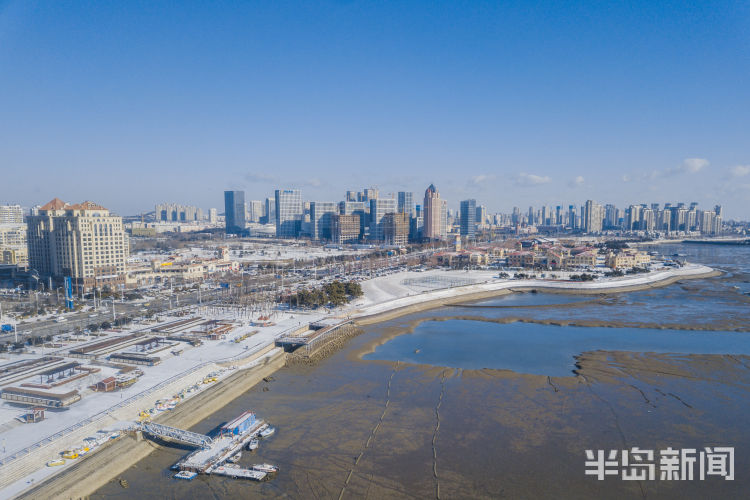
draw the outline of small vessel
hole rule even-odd
[[[57,460],[52,460],[47,462],[46,465],[49,467],[60,466],[65,464],[65,460],[63,459],[55,459]]]
[[[252,451],[258,448],[259,446],[259,441],[257,438],[254,438],[247,444],[246,448],[248,451]]]
[[[62,458],[65,459],[77,459],[79,455],[75,451],[71,450],[67,450],[62,452]]]
[[[275,428],[269,426],[259,431],[258,435],[263,438],[265,438],[269,437],[275,433]]]
[[[198,474],[196,472],[186,471],[181,471],[176,474],[173,477],[178,479],[191,480],[195,478]]]
[[[252,470],[254,470],[267,473],[274,473],[278,471],[278,467],[270,464],[264,463],[260,464],[256,464],[252,466]]]
[[[226,460],[229,462],[235,464],[240,461],[242,454],[243,453],[239,452]]]

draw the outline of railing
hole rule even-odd
[[[164,437],[172,439],[183,443],[190,444],[195,446],[204,447],[210,446],[214,441],[208,436],[177,428],[155,423],[146,423],[142,425],[144,431],[155,436],[164,438]]]

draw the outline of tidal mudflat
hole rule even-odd
[[[296,366],[277,371],[275,380],[258,385],[193,428],[205,433],[247,409],[255,410],[279,430],[253,454],[244,454],[242,465],[264,461],[280,465],[280,474],[271,482],[255,483],[205,476],[188,483],[172,479],[168,468],[187,451],[163,446],[121,476],[130,484],[125,490],[114,480],[91,498],[233,498],[238,497],[311,498],[349,498],[675,498],[741,498],[750,487],[749,465],[750,434],[746,425],[750,402],[750,357],[744,354],[683,348],[675,352],[649,352],[646,345],[607,346],[574,354],[575,369],[549,373],[495,368],[467,368],[431,365],[414,360],[369,360],[362,357],[422,324],[473,314],[502,323],[481,322],[494,328],[525,323],[505,322],[506,317],[557,323],[606,322],[604,335],[619,335],[641,327],[647,335],[653,325],[683,325],[673,331],[658,331],[654,334],[690,335],[729,332],[742,346],[750,308],[741,289],[747,277],[747,250],[719,248],[712,253],[700,247],[706,265],[718,265],[727,272],[721,277],[609,297],[576,297],[526,294],[518,307],[451,307],[420,313],[369,326],[340,351],[315,366]],[[703,481],[625,481],[611,476],[602,482],[584,474],[585,450],[699,448],[706,446],[732,446],[736,449],[734,481],[712,476]],[[577,327],[549,326],[556,335]],[[503,306],[503,297],[478,304]]]

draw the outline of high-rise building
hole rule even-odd
[[[362,233],[361,224],[361,217],[357,214],[334,214],[331,218],[331,224],[332,242],[339,244],[352,244],[358,242]]]
[[[216,208],[210,208],[208,213],[209,223],[214,224],[218,223],[218,212]]]
[[[382,224],[385,244],[402,246],[406,244],[408,240],[410,225],[410,217],[408,213],[404,212],[390,212],[385,214]]]
[[[339,213],[337,202],[311,202],[310,208],[311,236],[313,240],[332,240],[332,216]]]
[[[294,189],[288,189],[284,190],[276,190],[275,195],[276,229],[276,236],[280,238],[294,238],[298,236],[301,228],[301,224],[304,214],[304,206],[301,191]]]
[[[577,213],[576,206],[571,204],[568,208],[568,225],[572,230],[578,229]]]
[[[224,191],[225,207],[225,233],[241,235],[246,233],[245,206],[244,191]]]
[[[480,205],[476,207],[475,215],[476,221],[476,222],[480,227],[485,225],[486,224],[487,214],[486,207],[482,205]]]
[[[604,216],[604,210],[602,206],[592,200],[587,200],[584,206],[583,215],[583,231],[587,233],[598,233],[602,231],[602,227]]]
[[[247,202],[247,220],[251,222],[260,222],[262,217],[265,215],[265,203],[260,200],[252,200]]]
[[[11,205],[8,204],[4,205],[0,205],[0,224],[23,224],[23,208],[19,205]]]
[[[530,225],[534,225],[536,222],[535,213],[533,207],[534,206],[530,206],[528,212],[528,217],[527,224]]]
[[[397,209],[399,213],[407,213],[410,217],[414,217],[415,205],[414,200],[412,192],[408,192],[400,191],[398,194],[398,205]]]
[[[415,242],[419,242],[423,240],[424,219],[422,207],[421,205],[416,205],[415,210],[415,216],[411,218],[410,225],[410,230],[409,237],[411,241]]]
[[[202,209],[194,206],[182,205],[171,203],[163,203],[155,205],[155,220],[159,222],[195,222],[203,220],[203,213]]]
[[[377,241],[385,241],[385,236],[383,222],[387,213],[397,213],[397,200],[390,198],[375,198],[370,200],[370,239]]]
[[[475,238],[476,228],[476,199],[468,199],[460,202],[460,235],[471,240]]]
[[[434,184],[430,184],[425,192],[424,201],[424,222],[423,237],[428,240],[441,240],[447,238],[447,206],[444,200],[441,199],[438,191]]]
[[[28,266],[27,237],[27,225],[20,223],[0,223],[0,264],[18,265],[24,267]]]
[[[275,224],[276,218],[276,211],[275,198],[265,198],[265,205],[264,214],[260,222],[264,224]]]
[[[365,230],[368,224],[369,208],[369,203],[354,201],[343,201],[339,203],[339,213],[342,215],[356,215],[360,217],[360,230],[359,239],[364,238]]]
[[[356,202],[357,200],[357,193],[354,191],[347,191],[346,196],[346,201],[352,202]]]
[[[53,287],[61,285],[65,277],[70,277],[76,290],[84,291],[96,287],[108,286],[113,289],[125,284],[126,263],[129,252],[127,236],[124,230],[121,217],[110,214],[107,209],[89,201],[80,204],[70,205],[56,198],[39,209],[37,215],[30,216],[27,221],[28,250],[30,267],[38,271],[45,285],[52,281]]]

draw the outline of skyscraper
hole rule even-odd
[[[275,197],[276,225],[276,236],[280,238],[294,238],[299,235],[301,224],[304,214],[304,209],[301,191],[293,189],[275,190]]]
[[[310,210],[310,221],[312,225],[312,239],[317,240],[332,240],[332,216],[339,213],[337,202],[312,202]]]
[[[446,238],[447,216],[447,207],[441,198],[437,189],[433,184],[430,185],[425,192],[424,201],[424,220],[423,237],[428,240],[439,240]]]
[[[604,216],[604,210],[602,206],[591,200],[587,200],[584,207],[583,216],[583,231],[589,233],[597,233],[602,231],[602,224]]]
[[[246,230],[244,191],[224,191],[225,205],[225,234],[235,234],[240,235],[245,234]]]
[[[475,236],[476,212],[476,199],[468,199],[460,202],[460,235],[472,240]]]
[[[386,214],[397,212],[397,200],[390,198],[376,198],[370,200],[370,239],[378,241],[382,241],[385,239],[384,224]]]
[[[412,192],[408,192],[400,191],[398,194],[398,205],[397,209],[399,213],[407,213],[409,217],[413,217],[415,210],[415,205]]]

